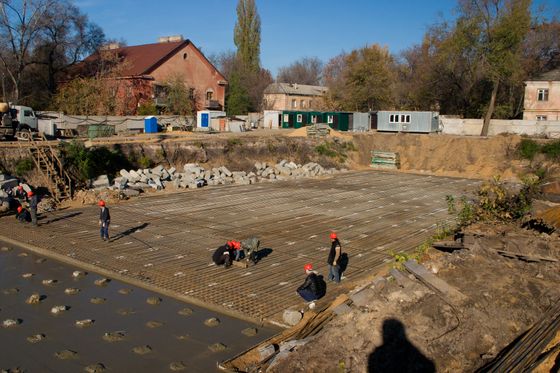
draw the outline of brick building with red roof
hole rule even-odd
[[[118,44],[110,44],[101,51],[101,55],[108,54],[116,57],[121,66],[116,77],[119,81],[119,97],[125,99],[126,104],[119,114],[135,114],[136,108],[143,104],[153,103],[161,108],[166,106],[165,85],[168,80],[179,76],[191,91],[195,101],[197,110],[224,110],[225,92],[227,80],[217,69],[189,39],[185,40],[180,36],[160,38],[158,43],[123,47]],[[88,57],[73,75],[83,76],[94,75],[91,71],[98,69],[97,63],[101,57],[99,52]]]

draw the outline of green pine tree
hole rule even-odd
[[[254,73],[260,70],[260,28],[261,24],[254,0],[239,0],[237,7],[237,20],[234,31],[234,42],[237,48],[237,54],[244,66]]]

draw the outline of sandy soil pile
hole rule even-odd
[[[510,226],[480,226],[470,228],[468,232],[473,239],[470,248],[444,254],[433,250],[425,266],[469,298],[464,304],[457,304],[435,293],[415,280],[403,283],[391,281],[375,294],[367,306],[337,317],[312,341],[301,347],[268,371],[274,372],[397,371],[436,371],[440,372],[473,371],[491,361],[501,350],[538,320],[548,307],[559,301],[560,263],[529,263],[516,259],[506,258],[498,254],[497,249],[560,259],[560,241],[557,233],[549,235]]]
[[[529,172],[529,162],[516,159],[515,154],[516,148],[521,140],[521,136],[513,135],[496,136],[487,138],[456,136],[448,136],[433,134],[410,134],[373,133],[355,135],[354,140],[359,150],[357,163],[369,166],[371,159],[371,151],[375,150],[399,153],[402,171],[471,178],[488,179],[498,175],[504,180],[518,180],[519,175]],[[552,175],[560,176],[558,164],[548,163]]]

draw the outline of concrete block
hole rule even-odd
[[[95,188],[106,188],[110,186],[110,184],[109,179],[107,175],[102,175],[100,176],[92,182],[92,187]]]
[[[230,177],[232,176],[232,172],[228,170],[225,166],[221,166],[223,167],[220,167],[220,172],[224,174],[225,176]]]
[[[257,162],[254,164],[256,171],[257,169],[257,171],[262,169],[263,167],[262,163],[261,162]]]
[[[356,306],[363,307],[370,305],[373,300],[375,293],[372,289],[368,288],[366,288],[350,296],[350,298]]]
[[[287,160],[281,160],[277,165],[281,167],[283,167],[287,162]]]
[[[121,191],[125,196],[130,197],[135,197],[139,195],[140,193],[140,191],[139,190],[131,189],[125,189]]]
[[[337,315],[342,315],[350,312],[351,310],[351,309],[346,303],[342,303],[333,309],[333,312]]]
[[[164,171],[164,167],[161,165],[159,165],[151,169],[151,173],[154,174],[161,176],[162,172]]]
[[[303,318],[303,314],[299,311],[294,310],[290,309],[286,309],[283,314],[283,321],[288,325],[293,326],[297,324]]]
[[[130,174],[127,170],[123,169],[121,169],[119,173],[120,173],[121,176],[126,178],[129,179],[130,179]]]
[[[374,289],[378,291],[384,289],[387,284],[387,279],[384,277],[378,277],[375,279],[374,280],[372,285]]]
[[[176,172],[177,171],[175,167],[172,167],[166,171],[171,175],[174,175]]]

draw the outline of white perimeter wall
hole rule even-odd
[[[510,133],[533,136],[545,136],[551,138],[560,138],[560,121],[545,121],[523,120],[500,120],[494,119],[490,121],[489,135],[496,135],[506,133]],[[442,133],[447,134],[458,135],[479,136],[481,132],[483,121],[482,119],[471,119],[447,118],[444,116],[440,116],[440,121],[443,126]]]

